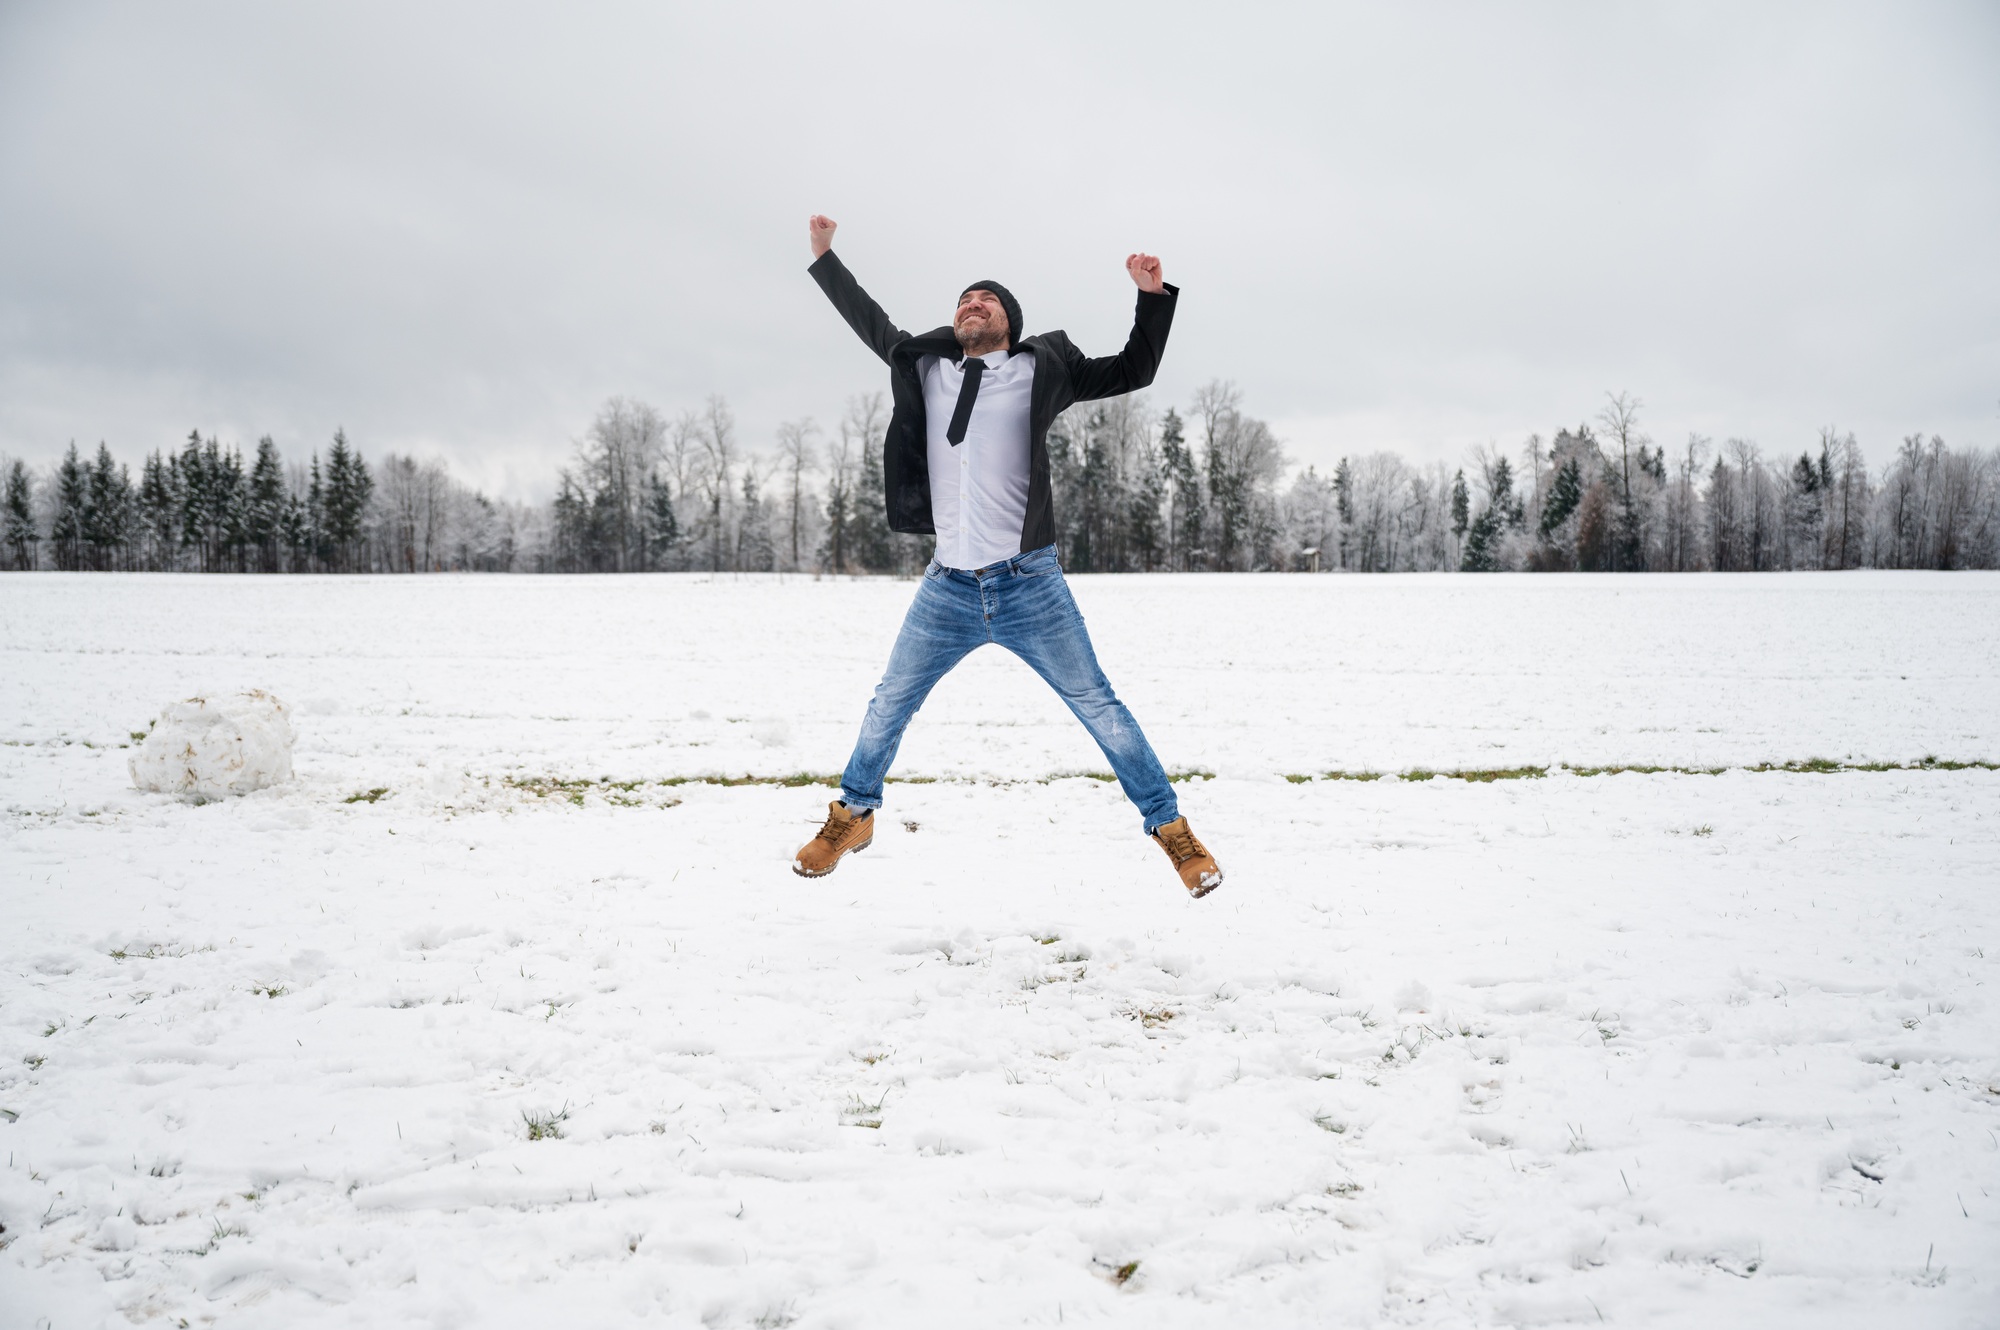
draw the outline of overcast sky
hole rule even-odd
[[[343,428],[365,453],[442,454],[462,477],[509,497],[540,498],[601,400],[621,393],[675,412],[725,394],[755,448],[786,418],[836,419],[846,398],[887,380],[806,277],[805,216],[823,210],[841,223],[836,249],[897,322],[916,330],[945,322],[958,289],[980,276],[1009,284],[1034,330],[1065,327],[1087,352],[1115,352],[1130,324],[1129,251],[1154,251],[1184,293],[1154,401],[1181,403],[1206,379],[1233,379],[1301,465],[1388,446],[1422,462],[1584,419],[1616,388],[1640,395],[1653,436],[1677,447],[1691,430],[1797,452],[1826,424],[1855,431],[1878,464],[1911,431],[1989,447],[2000,437],[2000,4],[972,5],[37,4],[0,0],[0,451],[47,463],[72,439],[132,460],[195,429],[244,443],[268,432],[295,458]]]

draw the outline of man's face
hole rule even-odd
[[[962,347],[997,347],[1006,345],[1010,331],[1006,314],[997,296],[982,288],[972,288],[960,298],[953,320],[954,333]]]

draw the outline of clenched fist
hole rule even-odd
[[[809,238],[812,252],[816,260],[830,250],[837,225],[832,219],[823,215],[815,214],[809,218]]]
[[[1136,253],[1128,256],[1125,264],[1128,274],[1142,292],[1161,293],[1164,287],[1162,266],[1158,258],[1148,254]]]

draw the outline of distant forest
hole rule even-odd
[[[1075,572],[1228,571],[1758,571],[1803,569],[2000,567],[2000,450],[1954,449],[1937,437],[1907,436],[1883,470],[1872,474],[1853,435],[1824,428],[1811,448],[1768,456],[1753,442],[1692,436],[1671,451],[1642,432],[1638,399],[1612,393],[1595,417],[1505,450],[1485,445],[1459,466],[1414,467],[1389,450],[1344,458],[1329,472],[1290,469],[1268,424],[1247,414],[1232,384],[1206,385],[1185,408],[1158,410],[1142,395],[1077,406],[1059,418],[1048,442],[1064,566]],[[494,501],[452,478],[442,462],[386,453],[371,465],[340,431],[325,449],[288,461],[268,436],[249,449],[192,432],[178,449],[145,456],[136,475],[103,445],[38,472],[18,459],[1,463],[0,562],[13,569],[299,573],[762,571],[912,574],[928,561],[932,540],[889,532],[882,506],[883,395],[856,397],[830,431],[809,418],[781,424],[770,449],[746,447],[723,398],[672,418],[642,401],[611,399],[590,423],[544,505]]]

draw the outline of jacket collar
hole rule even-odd
[[[892,349],[892,357],[900,363],[912,366],[917,358],[927,355],[935,355],[955,362],[961,358],[962,352],[952,327],[947,325],[928,332],[906,338]],[[1041,348],[1041,338],[1037,335],[1020,339],[1010,348],[1009,355],[1034,354]]]

